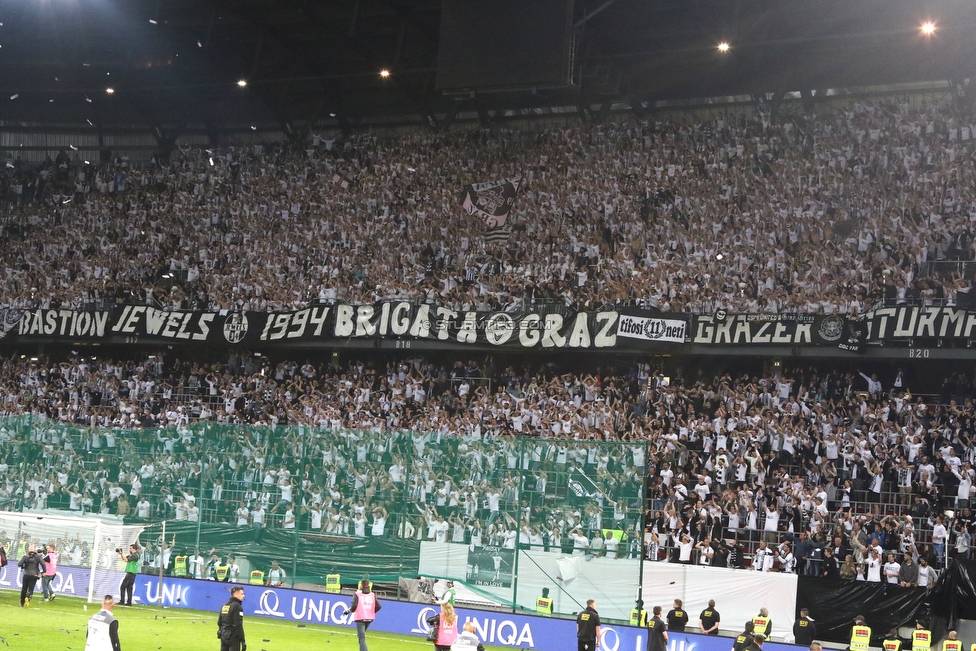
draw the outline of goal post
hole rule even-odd
[[[83,597],[91,604],[107,594],[117,595],[124,565],[114,550],[137,541],[144,527],[136,525],[125,525],[117,518],[91,514],[75,516],[63,514],[51,515],[47,512],[14,512],[0,511],[0,544],[6,547],[9,564],[0,571],[0,589],[19,590],[23,582],[17,563],[31,545],[43,554],[48,544],[53,544],[58,557],[58,570],[51,584],[55,594]],[[39,581],[34,593],[39,597],[42,585]]]

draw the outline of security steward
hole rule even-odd
[[[882,648],[886,651],[901,651],[902,641],[899,637],[897,628],[893,628],[884,639],[882,642]]]
[[[236,586],[231,589],[231,596],[229,601],[221,607],[218,619],[218,637],[221,642],[220,651],[246,651],[245,633],[243,623],[244,614],[242,604],[245,597],[244,588],[240,586]]]
[[[653,617],[647,622],[648,635],[648,639],[646,647],[646,651],[667,651],[668,635],[665,623],[661,618],[662,608],[656,605],[653,609]]]
[[[752,644],[748,647],[746,651],[761,651],[764,643],[766,639],[763,635],[757,633],[754,636]]]
[[[553,613],[553,599],[549,597],[549,588],[543,588],[541,596],[537,598],[536,605],[536,611],[541,614],[550,615]]]
[[[715,608],[715,600],[709,600],[708,607],[701,612],[699,624],[701,633],[711,635],[718,635],[720,620],[720,616],[718,612]]]
[[[743,632],[737,636],[733,645],[733,651],[743,651],[752,645],[754,636],[754,625],[752,621],[746,621]]]
[[[962,641],[958,639],[957,632],[956,630],[948,630],[947,639],[943,641],[942,647],[942,651],[962,651],[963,648]]]
[[[763,635],[765,639],[770,637],[770,635],[772,626],[767,607],[762,607],[757,616],[752,619],[755,626],[755,634]]]
[[[644,603],[642,599],[638,599],[634,608],[630,612],[629,624],[633,626],[647,627],[648,613],[644,607]]]
[[[800,609],[800,616],[794,624],[793,631],[795,644],[805,646],[809,646],[813,641],[816,636],[816,625],[813,619],[809,618],[809,613],[807,608]]]
[[[114,599],[111,595],[107,595],[102,599],[101,610],[90,618],[87,627],[87,634],[85,646],[85,651],[121,651],[118,632],[119,624],[112,614],[112,610],[115,604]]]
[[[916,621],[916,629],[912,634],[912,651],[929,651],[932,643],[932,636],[931,631],[926,628],[921,620]]]
[[[669,611],[666,617],[667,623],[667,630],[673,632],[685,632],[687,623],[689,619],[686,611],[682,610],[682,599],[674,599],[673,609]]]
[[[856,615],[851,631],[850,645],[849,646],[850,651],[869,651],[871,636],[871,628],[867,626],[863,616]]]
[[[173,575],[177,577],[187,577],[187,562],[188,558],[185,552],[183,554],[175,557],[173,571]]]
[[[578,651],[595,651],[600,635],[600,618],[595,607],[596,603],[595,599],[589,599],[586,603],[586,608],[578,614],[577,623]]]

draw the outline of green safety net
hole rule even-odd
[[[7,482],[18,486],[0,505],[0,509],[106,513],[146,527],[141,542],[150,548],[149,558],[167,558],[170,572],[174,556],[215,552],[224,560],[232,554],[265,571],[274,560],[288,573],[287,583],[325,584],[325,576],[339,573],[347,586],[366,574],[378,581],[415,577],[423,571],[423,541],[454,543],[457,552],[444,557],[449,572],[428,571],[426,575],[457,579],[501,602],[532,608],[536,595],[518,593],[519,553],[527,554],[526,567],[540,574],[548,557],[532,560],[530,551],[601,558],[640,558],[647,444],[486,435],[467,432],[422,432],[386,428],[358,429],[297,426],[259,427],[203,422],[163,428],[117,429],[75,426],[31,415],[0,419],[0,455],[10,466]],[[557,571],[546,569],[545,582],[561,586]],[[636,592],[640,572],[628,569],[628,580]],[[473,417],[468,430],[479,432]],[[573,428],[593,427],[583,420]]]

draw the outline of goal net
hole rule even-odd
[[[22,584],[22,575],[16,563],[33,546],[43,555],[48,545],[53,545],[57,554],[57,572],[51,587],[57,595],[84,597],[91,603],[109,594],[118,597],[119,586],[124,573],[124,563],[115,550],[121,548],[127,552],[128,545],[137,541],[144,527],[123,524],[116,518],[93,515],[81,516],[50,515],[44,512],[0,512],[0,544],[6,549],[9,564],[0,570],[0,589],[19,590]],[[41,586],[39,581],[35,591],[36,598],[40,598]]]

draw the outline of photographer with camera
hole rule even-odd
[[[138,545],[134,543],[129,546],[129,553],[127,556],[121,548],[117,548],[116,552],[125,564],[125,576],[120,586],[120,605],[127,606],[132,606],[132,597],[141,556],[138,550]]]
[[[30,545],[27,552],[18,563],[18,567],[23,570],[23,580],[20,599],[20,603],[22,607],[29,607],[30,601],[33,595],[35,587],[39,577],[44,572],[44,563],[40,555],[38,554],[34,545]]]

